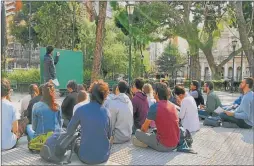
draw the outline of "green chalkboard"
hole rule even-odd
[[[54,49],[53,56],[55,57],[57,52],[61,53],[60,54],[59,60],[56,66],[56,74],[60,85],[57,87],[55,88],[62,90],[68,89],[66,87],[68,81],[71,80],[75,80],[78,84],[82,84],[83,82],[83,56],[82,52],[78,51],[64,50],[58,49]],[[46,53],[46,48],[41,48],[40,51],[40,67],[41,83],[44,83],[43,73],[44,71],[44,65],[43,60],[44,62],[44,56]]]

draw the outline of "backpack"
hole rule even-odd
[[[53,133],[54,132],[47,132],[47,133],[39,135],[28,142],[28,149],[31,151],[40,151],[42,147],[46,141]]]
[[[197,154],[192,148],[192,145],[193,141],[192,137],[190,133],[187,129],[185,129],[182,127],[180,127],[180,139],[177,147],[177,151],[180,152],[188,153]]]
[[[211,116],[207,117],[206,117],[203,123],[204,126],[206,126],[219,127],[221,124],[221,118],[218,116],[214,117]]]
[[[65,132],[57,132],[52,135],[52,136],[48,138],[44,145],[42,147],[40,151],[40,157],[49,162],[58,163],[62,162],[64,160],[65,154],[68,150],[71,150],[71,152],[67,160],[67,161],[68,162],[63,164],[67,164],[71,163],[71,157],[74,150],[75,145],[80,136],[79,133],[75,133],[75,134],[70,136]]]
[[[53,131],[45,132],[44,130],[44,126],[43,115],[41,112],[42,122],[43,134],[41,134],[36,137],[32,139],[28,142],[28,149],[31,151],[40,151],[43,146],[48,138],[53,134]],[[55,119],[56,123],[59,123],[61,127],[61,121],[60,117],[61,112],[59,110],[57,113],[57,119]]]

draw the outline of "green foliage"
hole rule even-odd
[[[41,7],[39,9],[36,13],[34,17],[34,19],[36,19],[38,23],[34,28],[36,32],[42,46],[52,45],[58,48],[64,48],[68,49],[72,48],[72,39],[73,31],[72,33],[73,23],[73,14],[74,14],[70,7],[71,2],[61,1],[52,1],[46,3]]]
[[[162,55],[163,56],[160,56],[156,62],[158,66],[158,68],[160,72],[173,73],[175,70],[180,68],[184,66],[186,61],[180,54],[177,48],[172,45],[169,44],[165,49]]]
[[[33,18],[35,17],[31,17],[31,21],[29,24],[29,8],[30,2],[28,1],[23,1],[22,4],[23,2],[22,10],[14,14],[13,20],[10,25],[10,31],[11,35],[15,36],[16,41],[17,41],[23,45],[23,46],[27,46],[27,45],[29,42],[29,25],[31,22],[31,39],[33,43],[33,47],[36,47],[38,43],[39,45],[39,40],[35,31],[34,28],[38,23],[36,19]],[[32,1],[31,4],[31,15],[34,16],[37,11],[40,7],[44,5],[45,2],[39,1]]]
[[[40,82],[40,76],[39,69],[30,69],[28,70],[15,70],[12,72],[7,74],[7,78],[10,80],[14,80],[18,82],[19,83],[33,83]]]

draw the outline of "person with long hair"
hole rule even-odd
[[[39,94],[30,100],[29,104],[27,108],[27,115],[24,116],[28,116],[27,117],[29,121],[29,124],[32,124],[32,109],[34,104],[40,101],[41,101],[42,97],[42,91],[43,85],[44,84],[40,85],[39,90]]]
[[[20,112],[21,116],[23,114],[27,114],[27,110],[30,100],[39,95],[39,89],[37,85],[35,84],[31,84],[28,89],[29,95],[28,95],[24,97],[23,98],[21,101],[21,108]]]
[[[108,109],[102,106],[106,98],[109,93],[109,89],[108,84],[103,81],[104,80],[94,81],[90,87],[89,92],[91,95],[91,102],[80,107],[76,110],[67,128],[67,134],[71,136],[75,134],[76,130],[79,125],[81,126],[81,140],[76,143],[74,150],[78,156],[81,161],[87,164],[97,164],[105,162],[108,160],[110,153],[110,141],[111,135],[110,118],[110,114]]]
[[[62,124],[61,119],[62,115],[61,114],[61,110],[55,99],[55,92],[54,85],[51,83],[46,83],[42,88],[42,100],[39,102],[34,104],[32,111],[32,126],[31,124],[27,125],[27,132],[29,140],[34,138],[41,134],[43,134],[52,131],[56,131],[60,129]]]

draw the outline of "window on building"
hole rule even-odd
[[[236,79],[239,80],[241,79],[241,67],[239,67],[241,66],[237,67],[237,74]]]
[[[234,68],[230,67],[228,69],[228,78],[232,78],[233,73],[233,69]]]

